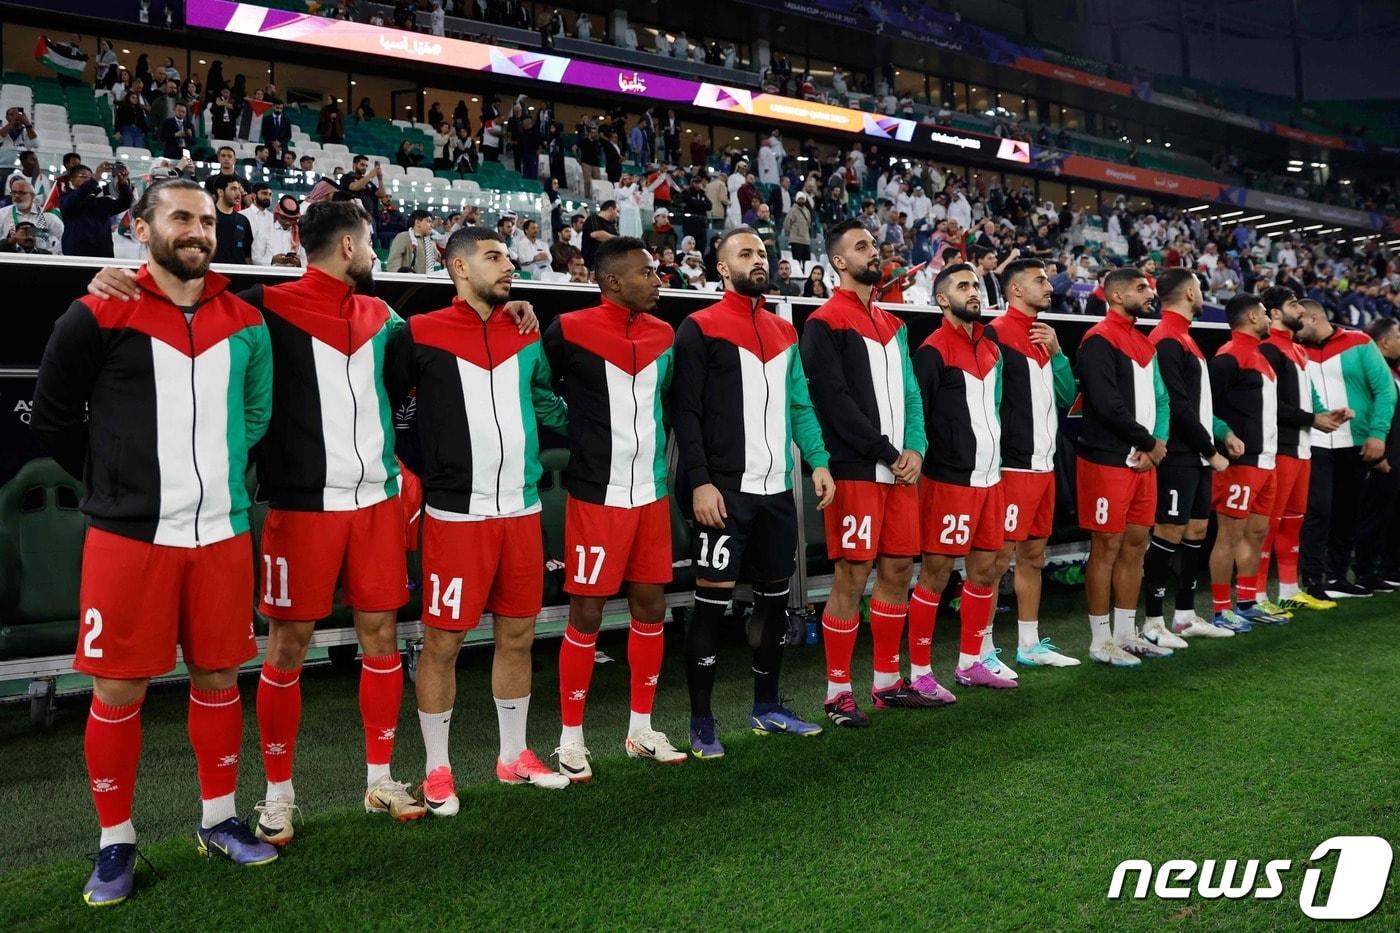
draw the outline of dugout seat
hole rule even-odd
[[[81,560],[86,521],[78,507],[83,487],[51,459],[43,458],[27,462],[14,477],[0,489],[0,660],[72,653],[75,649],[79,623],[78,616]]]
[[[564,533],[567,496],[562,475],[569,463],[570,451],[565,448],[551,448],[540,451],[541,477],[538,488],[542,510],[541,518],[545,563],[543,605],[554,605],[566,601],[562,586],[567,565]]]

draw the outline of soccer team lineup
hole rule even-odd
[[[176,668],[178,646],[189,681],[188,727],[198,785],[197,849],[244,867],[276,862],[304,823],[295,785],[297,741],[304,714],[300,681],[316,625],[343,599],[359,642],[366,812],[402,822],[471,816],[462,806],[450,739],[458,689],[480,691],[480,676],[457,670],[465,635],[491,614],[490,689],[499,723],[498,781],[558,791],[596,778],[583,725],[607,601],[625,596],[629,720],[592,726],[635,759],[696,770],[727,754],[712,702],[720,664],[738,664],[721,633],[738,584],[753,594],[744,628],[753,676],[752,733],[802,740],[954,704],[956,691],[1017,691],[1024,671],[1081,665],[1040,631],[1042,583],[1058,498],[1071,507],[1088,546],[1080,608],[1089,620],[1088,660],[1126,677],[1169,656],[1309,615],[1371,592],[1356,564],[1358,489],[1384,462],[1398,391],[1387,359],[1400,339],[1333,326],[1322,306],[1278,285],[1227,302],[1228,342],[1207,355],[1191,332],[1206,303],[1192,271],[1115,268],[1102,283],[1107,314],[1070,348],[1046,320],[1053,289],[1043,261],[1013,258],[995,282],[1005,306],[992,315],[983,271],[964,261],[944,265],[931,286],[940,317],[926,341],[911,347],[906,322],[880,305],[881,251],[859,219],[823,231],[836,288],[797,329],[769,306],[769,254],[753,228],[738,225],[719,238],[719,299],[672,325],[656,314],[663,282],[643,240],[617,235],[596,247],[597,305],[540,321],[530,303],[511,299],[512,253],[495,229],[467,225],[449,236],[441,255],[456,294],[448,308],[401,317],[375,294],[370,219],[353,199],[310,204],[298,225],[308,267],[300,277],[241,290],[212,268],[216,206],[200,184],[175,178],[149,187],[132,210],[135,237],[150,257],[138,271],[103,268],[56,323],[40,364],[30,427],[47,454],[82,484],[86,519],[74,668],[93,682],[82,745],[100,842],[82,900],[106,907],[140,894],[134,803],[147,685]],[[534,640],[545,591],[541,427],[568,439],[562,580],[569,616],[558,650],[559,740],[548,757],[527,745]],[[779,687],[803,510],[792,484],[807,470],[834,574],[820,622],[826,681],[820,716],[789,702]],[[682,638],[690,729],[675,741],[651,722],[663,666],[667,584],[686,557],[696,578]],[[254,702],[265,795],[250,810],[235,803],[245,716],[237,675],[259,655],[253,608],[269,623]],[[398,729],[406,684],[395,613],[409,602],[408,552],[421,556],[422,644],[411,686],[419,729],[410,739]],[[1004,659],[992,636],[999,585],[1008,572],[1014,581],[1015,645]],[[934,673],[935,617],[957,604],[956,661]],[[396,453],[395,411],[414,406],[414,471]],[[398,740],[422,745],[421,769],[403,781],[389,767]],[[251,461],[268,514],[255,547],[245,473]],[[858,634],[867,615],[873,670],[853,673]],[[673,496],[689,532],[689,553],[673,552]],[[1072,457],[1057,460],[1063,417],[1078,418]],[[1198,611],[1197,580],[1209,577],[1210,610]]]

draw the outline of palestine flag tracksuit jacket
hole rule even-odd
[[[1076,385],[1071,365],[1063,353],[1052,355],[1030,341],[1030,327],[1036,320],[1013,306],[987,326],[986,334],[999,344],[1002,362],[1002,398],[1000,410],[1002,469],[1040,473],[1053,472],[1058,428],[1058,407],[1067,409],[1075,401]]]
[[[934,481],[960,486],[991,487],[1000,482],[1001,444],[1002,355],[995,341],[987,337],[983,324],[974,323],[969,331],[946,320],[924,343],[914,356],[914,372],[921,390],[929,451],[923,460],[923,475]]]
[[[1136,450],[1151,450],[1157,440],[1167,440],[1170,418],[1169,399],[1158,369],[1153,344],[1128,317],[1110,309],[1106,317],[1088,331],[1082,341],[1076,362],[1084,408],[1084,424],[1079,441],[1078,455],[1090,462],[1110,466],[1127,466],[1130,454]]]
[[[673,391],[673,420],[682,468],[692,489],[711,483],[723,490],[767,496],[791,490],[793,462],[791,448],[795,441],[805,461],[814,468],[829,466],[821,430],[811,403],[795,331],[792,325],[766,310],[764,302],[727,291],[722,300],[687,317],[678,328],[675,345],[675,379]]]
[[[496,307],[485,322],[467,302],[456,298],[449,308],[412,317],[390,343],[385,378],[392,401],[401,402],[415,389],[424,466],[423,482],[425,511],[484,517],[507,517],[539,511],[538,481],[541,473],[537,421],[562,433],[567,427],[567,408],[551,389],[552,378],[537,333],[521,335],[502,307]]]
[[[1341,449],[1360,446],[1369,439],[1386,440],[1396,404],[1396,388],[1384,359],[1369,337],[1361,332],[1334,327],[1332,334],[1318,346],[1307,348],[1312,383],[1327,411],[1348,406],[1355,411],[1355,417],[1330,434],[1314,429],[1311,433],[1311,446],[1316,448]]]
[[[250,448],[262,437],[268,425],[272,396],[272,359],[267,329],[256,309],[227,291],[228,279],[212,271],[205,276],[203,294],[190,320],[162,293],[144,266],[135,281],[143,294],[133,302],[81,297],[57,320],[40,367],[32,415],[32,429],[59,464],[85,484],[82,508],[95,528],[161,546],[192,548],[214,544],[249,531],[245,476]]]
[[[651,313],[636,314],[605,299],[600,306],[559,315],[544,333],[543,348],[558,389],[568,403],[571,456],[564,482],[570,495],[582,501],[614,507],[631,508],[649,504],[667,496],[666,417],[674,364],[672,327]]]
[[[343,282],[312,266],[299,280],[280,285],[255,287],[240,295],[261,310],[269,332],[274,360],[273,386],[274,404],[266,439],[255,451],[260,489],[274,508],[304,511],[344,511],[370,507],[399,493],[399,471],[395,458],[391,410],[382,375],[388,342],[405,324],[381,299],[356,294]]]
[[[1205,357],[1189,331],[1190,321],[1186,316],[1164,309],[1161,320],[1150,333],[1149,340],[1155,347],[1158,370],[1169,397],[1169,433],[1165,463],[1184,466],[1205,466],[1216,452],[1215,441],[1226,436],[1229,427],[1215,416],[1210,378]]]
[[[1316,414],[1327,413],[1311,380],[1306,349],[1293,341],[1291,332],[1272,329],[1268,338],[1260,344],[1260,351],[1273,368],[1276,378],[1278,410],[1278,454],[1305,461],[1311,458],[1311,428]]]
[[[1244,453],[1234,460],[1235,464],[1270,470],[1275,468],[1278,445],[1278,414],[1276,378],[1273,368],[1260,351],[1260,339],[1236,330],[1228,342],[1219,349],[1208,365],[1215,411],[1244,445]]]
[[[800,341],[804,371],[815,375],[809,379],[811,394],[830,458],[830,469],[835,479],[895,483],[892,466],[906,448],[922,455],[927,448],[922,403],[907,344],[907,332],[902,320],[872,302],[864,305],[853,291],[837,288],[829,300],[807,319]]]

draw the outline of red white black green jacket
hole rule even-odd
[[[826,467],[829,459],[811,402],[794,327],[766,309],[764,302],[727,291],[722,300],[685,318],[676,332],[673,422],[682,468],[692,489],[711,483],[722,489],[764,495],[791,490],[792,442],[797,444],[805,461],[813,467]]]
[[[1000,409],[1002,469],[1045,473],[1053,471],[1059,421],[1057,407],[1068,409],[1075,399],[1076,385],[1071,365],[1063,352],[1052,355],[1030,341],[1030,329],[1035,319],[1011,305],[1005,313],[992,320],[985,333],[999,344],[1002,358],[1002,397]]]
[[[926,447],[922,403],[912,367],[905,326],[899,318],[872,302],[864,305],[853,291],[840,288],[805,321],[800,344],[804,370],[808,375],[810,393],[830,458],[830,469],[835,479],[870,481],[892,484],[895,478],[890,468],[905,448],[922,454]]]
[[[962,486],[991,487],[1000,481],[1001,451],[1001,427],[1000,422],[1002,357],[997,343],[988,337],[982,324],[973,324],[968,332],[946,317],[943,324],[930,335],[914,356],[914,372],[922,397],[928,448],[923,461],[922,474],[935,481]]]
[[[1278,445],[1278,411],[1276,377],[1272,366],[1260,351],[1260,339],[1236,330],[1210,361],[1209,368],[1214,408],[1219,418],[1224,421],[1244,445],[1244,453],[1233,463],[1267,469],[1274,469]]]
[[[605,299],[597,307],[561,314],[544,333],[543,346],[558,392],[567,401],[571,457],[564,479],[570,496],[592,503],[627,508],[649,504],[667,496],[666,421],[674,361],[672,348],[674,333],[670,325],[650,313],[636,314]]]
[[[1272,366],[1276,377],[1279,429],[1278,454],[1304,460],[1311,459],[1311,430],[1315,414],[1327,412],[1318,395],[1309,372],[1307,351],[1293,340],[1290,332],[1272,329],[1269,336],[1260,346],[1260,351]]]
[[[412,316],[390,343],[385,375],[390,398],[396,405],[416,389],[417,416],[424,463],[422,479],[426,509],[477,517],[499,517],[538,511],[540,466],[537,421],[563,433],[567,424],[566,406],[551,390],[552,379],[537,333],[522,335],[500,306],[484,321],[468,303],[456,298],[448,309]]]
[[[1078,456],[1092,462],[1110,466],[1125,466],[1132,451],[1152,449],[1157,439],[1167,441],[1170,416],[1169,399],[1158,369],[1153,344],[1126,316],[1110,310],[1104,319],[1090,329],[1082,340],[1076,362],[1083,402],[1084,422],[1078,444]]]
[[[279,285],[253,287],[240,295],[261,311],[270,335],[274,363],[273,382],[274,406],[266,437],[255,451],[260,491],[275,508],[308,511],[346,511],[372,506],[399,493],[391,410],[383,378],[383,362],[389,341],[405,324],[383,300],[354,293],[352,287],[312,266],[300,279]]]
[[[1355,411],[1355,417],[1330,434],[1313,429],[1310,445],[1314,448],[1341,449],[1360,446],[1370,439],[1385,441],[1395,412],[1396,388],[1384,359],[1372,340],[1365,333],[1336,327],[1332,333],[1320,346],[1307,348],[1313,385],[1327,411],[1347,406]]]
[[[1216,451],[1215,439],[1224,437],[1228,430],[1215,415],[1205,356],[1189,331],[1190,321],[1186,316],[1164,309],[1161,320],[1150,333],[1149,340],[1155,347],[1158,370],[1168,395],[1170,408],[1169,433],[1165,463],[1204,466]]]
[[[246,473],[249,451],[267,429],[272,399],[272,358],[267,330],[256,308],[227,291],[228,279],[212,271],[205,276],[203,294],[190,320],[162,293],[144,266],[136,280],[142,296],[129,302],[86,296],[74,302],[56,323],[40,367],[32,415],[32,429],[59,464],[86,484],[82,507],[94,528],[164,546],[192,548],[216,543],[248,531]]]

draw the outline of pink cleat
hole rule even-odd
[[[932,674],[923,674],[913,680],[911,685],[912,689],[935,704],[946,705],[956,702],[956,696],[936,680]]]
[[[507,763],[498,759],[496,771],[498,779],[505,784],[529,784],[548,789],[562,789],[569,786],[571,782],[570,778],[545,766],[533,751],[527,749],[513,762]]]
[[[965,669],[956,669],[955,674],[956,682],[964,686],[981,686],[1002,689],[1012,689],[1018,687],[1018,681],[999,676],[987,668],[983,662],[979,661],[974,663]]]

